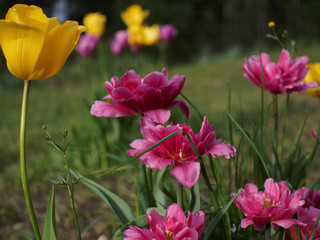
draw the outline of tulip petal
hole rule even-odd
[[[3,52],[5,57],[7,61],[7,65],[10,72],[17,77],[25,80],[29,80],[31,74],[34,70],[37,61],[40,54],[41,48],[44,42],[44,34],[40,29],[20,23],[4,20],[0,20],[0,41]]]
[[[154,121],[156,123],[164,124],[169,121],[170,115],[171,115],[170,110],[160,109],[156,109],[158,110],[154,110],[144,111],[144,114],[147,118],[148,117]]]
[[[294,225],[301,226],[306,226],[306,224],[305,224],[300,221],[296,219],[290,218],[286,219],[284,219],[273,221],[272,220],[272,224],[279,226],[283,228],[287,229]]]
[[[79,38],[81,32],[78,27],[78,23],[74,21],[67,21],[61,25],[52,24],[57,26],[51,29],[47,32],[44,44],[38,61],[33,74],[32,73],[31,79],[35,80],[47,78],[52,76],[58,72],[61,69],[71,52],[74,48]],[[56,22],[53,18],[52,23]]]
[[[178,164],[174,166],[173,170],[170,171],[170,172],[177,181],[182,185],[188,188],[190,188],[195,184],[199,177],[200,173],[200,163],[198,162],[189,162],[191,163],[183,164]]]
[[[91,108],[90,114],[99,117],[114,117],[131,116],[136,114],[130,109],[126,109],[128,108],[117,106],[116,108],[114,105],[101,101],[95,101],[95,102]]]

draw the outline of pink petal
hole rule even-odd
[[[182,164],[178,164],[174,166],[173,170],[170,172],[177,181],[182,185],[188,188],[190,188],[195,184],[199,177],[200,173],[200,163],[198,162],[189,162],[191,163]]]
[[[90,114],[99,117],[110,117],[110,118],[126,116],[131,116],[136,115],[136,113],[130,109],[129,109],[125,107],[115,107],[114,105],[101,101],[95,101],[91,109]]]
[[[252,219],[245,218],[241,220],[241,228],[246,228],[250,225],[254,223]]]
[[[188,119],[189,119],[191,114],[190,109],[186,101],[180,100],[176,100],[172,102],[168,107],[169,108],[175,107],[179,107],[182,112],[186,117]]]
[[[289,52],[286,49],[282,49],[281,53],[279,58],[278,65],[283,71],[287,71],[289,69],[290,63],[290,56]]]
[[[219,156],[223,156],[227,159],[229,159],[231,157],[229,156],[234,157],[236,154],[236,150],[233,146],[229,145],[231,144],[219,143],[221,141],[220,139],[215,141],[214,142],[210,147],[211,148],[207,149],[207,153],[209,153],[214,156],[215,155]]]
[[[161,88],[168,85],[168,81],[167,77],[164,73],[160,72],[153,72],[144,77],[143,84],[149,86],[150,86],[154,88]]]
[[[287,229],[294,225],[302,226],[306,226],[306,224],[305,224],[300,221],[296,219],[290,218],[286,219],[282,219],[274,221],[272,221],[272,224],[279,226],[283,228]]]
[[[156,236],[149,230],[147,229],[141,229],[137,227],[133,226],[129,226],[129,229],[123,232],[124,238],[124,240],[149,240]]]
[[[189,211],[188,210],[187,226],[196,230],[197,231],[199,236],[201,235],[204,229],[206,221],[204,212],[200,211],[193,213],[192,213]]]
[[[157,211],[153,209],[151,212],[151,214],[150,215],[148,210],[147,212],[147,216],[148,222],[150,226],[150,229],[154,232],[156,232],[158,227],[159,228],[160,228],[162,232],[165,232],[166,228],[164,219],[163,218]]]
[[[167,208],[167,209],[165,217],[166,225],[166,229],[174,233],[176,233],[178,232],[185,227],[186,219],[186,217],[182,209],[178,204],[174,203]]]
[[[198,235],[197,231],[191,228],[185,227],[187,228],[185,228],[177,234],[175,240],[197,240],[199,239],[199,235]]]
[[[165,124],[170,118],[170,114],[171,116],[170,110],[160,109],[156,110],[151,110],[145,111],[143,112],[145,116],[150,118],[151,119],[156,123]]]

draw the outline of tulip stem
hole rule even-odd
[[[183,186],[179,183],[177,183],[177,203],[183,210]]]
[[[286,101],[286,106],[284,116],[282,128],[281,139],[280,151],[281,161],[283,160],[283,151],[284,137],[286,125],[287,118],[289,106],[290,98],[290,94],[287,94]]]
[[[31,82],[29,80],[25,80],[24,83],[23,93],[22,104],[21,113],[20,136],[20,168],[22,185],[25,197],[27,207],[31,221],[33,230],[36,240],[41,240],[41,236],[35,214],[32,201],[28,184],[27,174],[26,163],[25,141],[26,131],[26,126],[27,110],[28,100],[30,85]]]
[[[271,240],[271,226],[270,222],[266,224],[265,235],[265,240]]]
[[[73,186],[72,177],[69,166],[67,160],[65,150],[63,152],[63,158],[64,158],[67,171],[68,177],[68,183],[67,187],[69,195],[69,197],[71,204],[73,214],[76,225],[77,230],[79,239],[80,240],[82,239],[81,234],[80,228],[79,224],[76,210],[74,201],[73,190]]]

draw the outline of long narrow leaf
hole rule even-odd
[[[166,203],[166,200],[165,195],[161,189],[161,182],[163,181],[163,177],[166,171],[166,165],[163,169],[155,170],[154,169],[153,180],[153,192],[154,198],[157,204],[157,207],[164,207]]]
[[[53,184],[49,199],[46,214],[44,228],[43,235],[43,239],[48,240],[55,240],[59,239],[57,237],[56,221],[55,214],[55,191],[54,186]]]
[[[190,199],[190,203],[188,207],[188,208],[191,212],[195,212],[200,210],[200,193],[198,183],[197,181],[194,186],[190,189],[190,195],[191,195]]]
[[[289,156],[286,161],[285,164],[284,169],[286,169],[286,171],[284,174],[284,178],[287,178],[289,175],[292,169],[294,158],[296,154],[298,145],[299,145],[300,138],[302,134],[304,128],[308,115],[308,113],[307,113],[304,118],[301,124],[297,135],[291,149]]]
[[[252,147],[255,152],[259,158],[261,163],[268,178],[272,177],[271,176],[266,164],[262,156],[254,143],[242,127],[234,120],[230,114],[228,114],[229,117],[236,126],[240,131],[244,137],[248,140]]]
[[[101,174],[100,176],[102,176],[106,174],[110,173],[123,166],[136,160],[143,155],[151,150],[155,148],[167,140],[179,133],[183,131],[182,130],[178,130],[170,134],[166,137],[162,139],[145,150],[129,160],[118,165]]]
[[[221,210],[212,220],[207,226],[205,230],[204,236],[204,240],[213,239],[211,238],[214,230],[216,226],[228,210],[236,198],[237,198],[241,191],[240,191],[222,208]]]
[[[78,173],[74,171],[71,170],[73,175],[74,175],[78,178],[82,178],[81,182],[95,193],[101,198],[105,201],[105,202],[112,210],[118,218],[123,225],[130,221],[134,219],[135,217],[131,208],[123,199],[118,196],[92,180],[89,179],[82,176]]]
[[[316,221],[311,235],[309,240],[313,240],[314,237],[319,223],[320,217],[319,215]]]

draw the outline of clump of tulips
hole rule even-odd
[[[67,178],[58,177],[53,183],[48,205],[43,231],[41,231],[34,210],[27,177],[26,152],[25,143],[27,107],[29,91],[31,81],[48,78],[59,72],[77,43],[81,33],[87,29],[86,35],[78,42],[77,49],[82,56],[90,55],[96,43],[103,32],[106,19],[104,15],[97,13],[86,15],[83,27],[73,20],[60,24],[56,18],[48,18],[39,7],[18,4],[10,8],[4,20],[0,20],[0,29],[7,34],[0,34],[0,42],[10,72],[15,76],[24,80],[24,87],[22,103],[20,137],[20,161],[22,185],[35,239],[61,239],[56,227],[55,210],[55,185],[63,185],[67,187],[73,216],[79,239],[81,239],[83,226],[79,224],[74,192],[74,184],[82,184],[95,193],[111,208],[122,226],[114,233],[114,239],[143,240],[256,239],[257,232],[264,231],[266,239],[319,239],[320,192],[304,186],[319,143],[319,132],[313,131],[314,145],[310,152],[302,154],[298,147],[304,123],[302,124],[287,159],[283,153],[283,141],[288,108],[287,106],[280,141],[278,135],[278,119],[277,94],[287,94],[287,101],[289,105],[289,94],[308,91],[312,96],[318,96],[319,90],[318,65],[307,64],[308,57],[304,56],[291,59],[288,49],[282,49],[278,63],[272,62],[268,54],[264,53],[248,58],[243,65],[244,76],[261,88],[261,122],[254,134],[249,135],[231,115],[229,102],[228,118],[230,139],[225,141],[218,137],[214,127],[182,92],[187,77],[179,74],[169,77],[165,68],[160,72],[154,71],[143,77],[133,70],[129,70],[119,78],[115,76],[105,83],[106,95],[92,105],[90,112],[95,117],[108,118],[135,117],[140,119],[141,138],[133,139],[129,146],[122,152],[127,152],[127,159],[114,163],[112,169],[98,169],[101,174],[107,174],[127,164],[138,174],[137,187],[132,189],[136,194],[136,210],[123,199],[96,182],[69,167],[66,151],[70,143],[67,139],[68,132],[60,132],[65,144],[60,145],[55,142],[45,126],[46,138],[61,154],[66,166]],[[138,49],[143,45],[153,45],[162,37],[166,42],[176,37],[177,31],[172,25],[147,27],[142,23],[149,13],[138,5],[133,5],[120,15],[128,27],[127,31],[117,33],[112,43],[118,54],[126,44]],[[265,128],[265,115],[268,111],[264,107],[264,90],[271,93],[273,97],[273,134],[270,140],[272,152],[267,150],[264,138]],[[170,122],[172,109],[178,106],[187,122],[191,114],[190,105],[197,112],[202,123],[197,134],[190,124]],[[234,144],[232,124],[238,129],[242,136],[240,142],[245,141],[250,148],[248,153],[241,152],[240,144]],[[252,160],[254,178],[249,178],[249,170],[244,170],[238,165],[248,166]],[[273,31],[272,38],[281,43],[275,31],[275,23],[269,24]],[[90,44],[84,42],[90,38]]]

